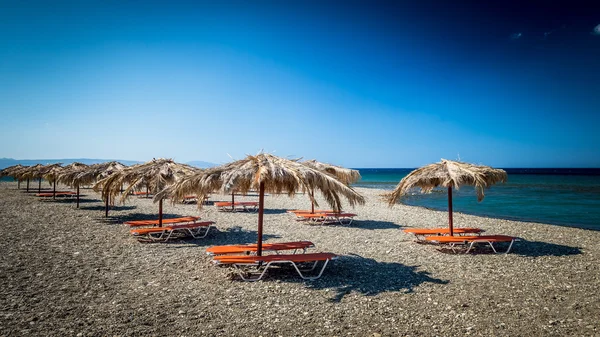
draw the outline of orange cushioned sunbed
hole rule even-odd
[[[221,211],[235,211],[239,210],[244,211],[257,211],[258,207],[258,202],[237,202],[233,203],[229,202],[215,202],[214,204],[220,212]]]
[[[185,203],[197,202],[198,199],[196,195],[187,195],[183,197],[182,202]],[[205,203],[209,198],[209,196],[205,196],[204,199]]]
[[[468,253],[473,247],[476,243],[480,243],[489,244],[489,245],[495,253],[498,253],[493,243],[499,243],[503,242],[510,243],[505,253],[509,253],[515,241],[518,241],[519,239],[515,237],[503,235],[487,235],[485,236],[429,236],[425,238],[425,240],[438,243],[451,245],[450,246],[454,252],[455,245],[468,245],[468,249],[464,253]]]
[[[250,244],[246,245],[232,245],[216,246],[212,246],[206,249],[207,254],[212,255],[241,254],[248,254],[256,252],[258,248],[257,244]],[[309,241],[299,241],[297,242],[266,243],[263,243],[262,247],[263,251],[274,251],[276,252],[286,250],[294,250],[293,254],[297,250],[302,249],[305,253],[307,248],[313,248],[314,244]]]
[[[340,213],[332,212],[330,213],[317,213],[313,214],[309,213],[298,213],[296,214],[298,218],[308,220],[314,223],[321,223],[321,224],[338,222],[343,225],[349,225],[352,223],[353,219],[358,214],[348,213]]]
[[[52,197],[55,195],[58,197],[68,197],[77,195],[77,193],[76,192],[68,191],[58,191],[54,193],[52,192],[37,193],[36,196],[41,197]]]
[[[140,241],[166,241],[173,237],[190,236],[194,238],[203,238],[207,236],[210,229],[215,223],[211,221],[204,222],[198,222],[186,224],[174,225],[163,227],[139,228],[130,230],[130,233]]]
[[[308,280],[318,279],[322,274],[330,260],[334,260],[338,258],[337,254],[329,253],[312,253],[308,254],[272,255],[259,256],[253,255],[221,255],[213,257],[213,262],[220,265],[233,265],[237,270],[241,278],[245,281],[256,281],[260,280],[271,266],[278,264],[291,264],[302,278]],[[241,268],[251,266],[256,268],[257,277],[249,277],[243,269]],[[316,268],[318,262],[323,262],[323,265],[317,276],[308,276],[304,273],[312,271]],[[303,272],[298,266],[298,264],[311,263],[313,264],[311,268]]]
[[[449,228],[409,228],[402,231],[413,234],[417,237],[417,240],[422,241],[427,236],[438,236],[449,235]],[[453,230],[454,234],[460,234],[458,235],[467,234],[478,234],[484,231],[478,228],[454,228]]]
[[[186,217],[173,218],[163,219],[162,224],[180,224],[191,223],[196,221],[200,219],[200,217],[190,216]],[[158,226],[160,220],[156,219],[151,220],[135,220],[123,222],[131,227],[148,226]]]

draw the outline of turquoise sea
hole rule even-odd
[[[486,190],[484,201],[478,203],[473,188],[466,186],[454,191],[453,198],[454,211],[483,216],[553,224],[558,225],[600,230],[600,169],[505,169],[508,174],[508,182],[496,185]],[[359,169],[362,179],[354,186],[390,190],[394,189],[400,180],[413,169]],[[438,189],[429,194],[422,194],[417,191],[403,200],[406,204],[447,211],[447,189]]]

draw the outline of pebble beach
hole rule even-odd
[[[356,188],[366,199],[366,205],[344,209],[358,215],[350,225],[313,225],[298,221],[286,210],[311,208],[307,196],[269,195],[265,197],[264,242],[309,240],[315,244],[314,252],[332,252],[341,256],[329,265],[320,280],[304,281],[294,272],[274,270],[261,282],[242,282],[231,269],[213,265],[204,249],[213,245],[252,243],[256,241],[257,213],[218,212],[211,202],[230,200],[231,196],[214,194],[200,210],[195,204],[164,204],[165,218],[192,215],[216,223],[216,228],[206,238],[179,240],[163,243],[140,243],[132,237],[123,221],[157,218],[158,205],[150,199],[133,197],[112,207],[107,219],[99,194],[83,188],[80,208],[76,209],[74,200],[44,200],[17,188],[17,182],[0,182],[0,216],[3,232],[0,258],[0,336],[104,336],[108,335],[253,336],[600,336],[600,244],[600,231],[482,217],[454,213],[455,227],[480,227],[488,234],[503,234],[520,237],[510,254],[493,254],[483,251],[472,254],[455,254],[434,245],[414,243],[414,236],[404,233],[401,229],[416,227],[447,227],[447,212],[399,204],[390,208],[382,199],[383,189]],[[240,196],[239,201],[258,201],[258,196]],[[329,208],[321,199],[321,208]]]

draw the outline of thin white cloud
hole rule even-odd
[[[511,40],[517,40],[521,38],[522,37],[522,33],[520,32],[516,33],[514,33],[510,35]]]
[[[592,32],[593,35],[600,36],[600,24],[596,25],[598,26],[595,26]]]

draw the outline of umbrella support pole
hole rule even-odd
[[[78,184],[77,186],[77,208],[79,208],[80,194],[80,189]]]
[[[449,228],[450,236],[453,236],[453,211],[452,192],[452,187],[448,187],[448,200],[449,220]]]
[[[54,179],[53,186],[53,200],[57,199],[56,198],[56,179]]]
[[[41,180],[43,179],[39,178],[38,183],[38,193],[41,193]]]
[[[235,191],[232,191],[231,206],[231,211],[234,212],[235,210]]]
[[[163,217],[163,201],[162,198],[159,202],[159,222],[158,227],[162,227]]]
[[[264,182],[260,182],[259,194],[258,227],[257,250],[257,254],[258,256],[262,256],[262,251],[263,229],[263,224],[264,202],[264,193],[265,189]]]
[[[314,188],[310,189],[312,190],[311,195],[311,214],[314,214],[315,213],[314,208]]]
[[[29,179],[27,179],[27,187],[26,191],[29,192]]]
[[[106,197],[105,213],[105,217],[108,217],[109,207],[109,200],[110,196],[108,194]]]

